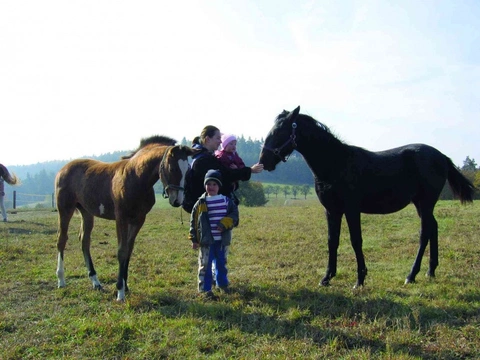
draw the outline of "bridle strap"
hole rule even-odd
[[[282,157],[280,154],[281,150],[289,144],[292,143],[292,147],[294,150],[297,146],[296,140],[296,136],[295,131],[296,133],[297,123],[293,121],[292,126],[292,132],[289,138],[280,146],[276,148],[271,148],[265,145],[262,147],[265,149],[271,151],[277,156],[284,162],[286,162],[288,158],[289,157]]]
[[[168,174],[165,168],[164,161],[165,163],[166,153],[173,147],[169,147],[165,152],[165,153],[160,164],[160,171],[163,175],[166,180],[167,184],[168,185],[163,188],[163,190],[162,194],[163,198],[168,198],[167,190],[170,188],[176,190],[180,191],[180,190],[184,191],[184,187],[172,184],[169,184]]]

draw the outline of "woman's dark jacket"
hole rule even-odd
[[[251,176],[251,167],[246,167],[239,169],[231,169],[226,167],[211,153],[203,147],[201,152],[195,155],[192,167],[193,171],[192,184],[193,195],[196,200],[205,192],[204,181],[205,174],[211,169],[219,169],[222,175],[222,184],[219,193],[230,197],[233,191],[233,183],[239,181],[248,181]]]

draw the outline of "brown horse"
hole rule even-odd
[[[68,229],[69,223],[76,209],[81,213],[81,228],[79,236],[89,277],[95,289],[103,289],[96,274],[90,253],[91,234],[94,224],[94,216],[115,221],[118,243],[118,254],[119,270],[117,282],[118,301],[124,301],[125,293],[128,289],[127,283],[129,262],[137,235],[145,221],[147,214],[155,203],[154,185],[160,177],[171,206],[176,207],[180,206],[183,200],[183,189],[188,163],[188,157],[195,151],[185,146],[175,145],[175,140],[160,136],[155,136],[141,141],[139,148],[131,154],[114,163],[106,163],[94,160],[84,159],[74,160],[64,166],[56,176],[55,189],[59,220],[58,239],[58,264],[57,269],[58,287],[65,287],[64,264],[64,251],[68,237]]]

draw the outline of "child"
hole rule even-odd
[[[238,154],[236,150],[237,140],[235,135],[227,134],[223,134],[221,138],[222,141],[221,146],[221,150],[214,152],[216,156],[223,165],[228,168],[235,169],[240,169],[245,167],[245,164],[241,157]],[[239,182],[237,181],[232,183],[232,192],[231,196],[237,205],[239,204],[239,200],[236,196],[235,192],[239,187]]]
[[[236,150],[237,140],[235,136],[236,135],[226,134],[221,135],[221,151],[216,151],[215,155],[225,167],[233,169],[237,169],[244,168],[245,164],[242,159],[238,154]]]
[[[227,260],[228,248],[231,242],[233,227],[237,225],[239,216],[238,208],[235,204],[229,197],[219,194],[220,187],[222,186],[222,178],[221,173],[217,170],[210,170],[205,174],[204,183],[206,192],[200,197],[194,206],[191,213],[189,238],[192,242],[192,249],[199,249],[198,290],[201,293],[205,293],[207,297],[213,298],[212,287],[213,283],[212,262],[216,261],[216,286],[227,292],[229,283],[227,275],[228,271],[226,266]]]

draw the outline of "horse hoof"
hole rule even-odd
[[[408,277],[405,281],[404,285],[412,284],[415,283],[415,280],[410,280]]]
[[[319,284],[319,286],[321,286],[325,287],[330,286],[330,284],[328,280],[322,280]]]

